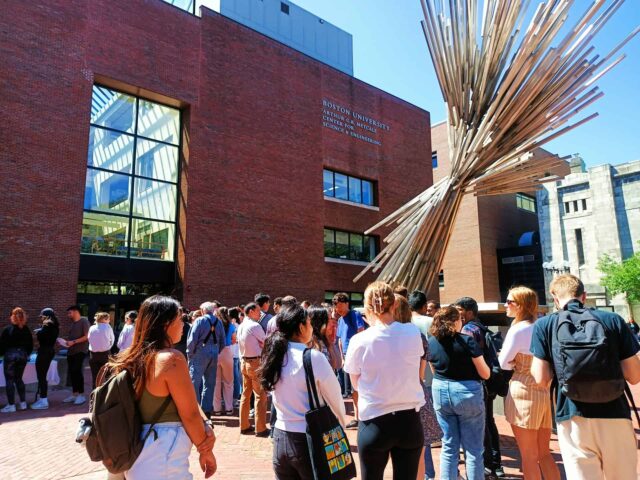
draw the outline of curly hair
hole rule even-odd
[[[452,306],[447,306],[440,309],[434,316],[432,325],[429,333],[439,340],[449,337],[453,337],[457,332],[456,323],[460,318],[460,314],[456,308]]]

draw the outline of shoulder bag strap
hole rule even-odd
[[[310,409],[313,410],[320,408],[319,396],[318,395],[312,366],[311,357],[311,349],[307,348],[303,353],[303,364],[305,373]]]
[[[157,422],[168,406],[172,400],[172,396],[168,395],[154,415],[152,419],[151,424],[149,429],[143,438],[142,443],[144,444],[152,431],[154,434],[154,442],[157,438],[157,433],[154,428]]]

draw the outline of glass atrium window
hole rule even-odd
[[[330,197],[370,206],[374,206],[374,191],[373,182],[356,177],[351,176],[325,169],[323,171],[323,192],[325,197]]]
[[[175,247],[178,182],[180,126],[180,111],[176,109],[100,86],[96,84],[93,89],[82,234],[81,253],[86,254],[114,256],[172,261]]]
[[[328,258],[333,258],[366,262],[372,261],[377,254],[375,238],[361,234],[326,228],[324,230],[324,256]]]
[[[519,209],[525,210],[532,213],[536,213],[537,210],[536,205],[536,201],[535,197],[521,193],[516,193],[516,204]]]

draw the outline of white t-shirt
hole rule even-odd
[[[394,321],[391,325],[377,324],[351,338],[343,369],[350,374],[359,375],[358,386],[358,403],[360,419],[369,420],[392,412],[411,409],[418,410],[426,402],[419,377],[420,361],[424,351],[419,329],[411,323],[403,324]]]
[[[303,343],[289,342],[288,350],[284,360],[280,378],[271,394],[277,415],[275,427],[281,430],[289,432],[306,432],[305,414],[310,408],[309,404],[303,360],[303,353],[306,347]],[[328,404],[332,411],[343,426],[345,425],[345,409],[339,383],[333,370],[325,356],[317,350],[311,350],[311,361],[318,393],[322,405]]]
[[[117,344],[119,350],[123,350],[129,347],[132,343],[134,334],[135,326],[134,324],[125,324],[119,336]]]
[[[96,323],[90,327],[88,332],[89,350],[93,352],[102,352],[109,351],[113,345],[115,338],[113,330],[109,323]]]
[[[518,353],[522,353],[528,355],[532,355],[530,348],[533,332],[534,324],[527,321],[520,321],[509,329],[507,333],[501,350],[498,359],[501,368],[505,370],[513,370],[513,360]]]

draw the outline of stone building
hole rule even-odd
[[[547,283],[557,272],[569,272],[580,277],[586,286],[589,305],[612,309],[626,318],[629,314],[629,306],[624,296],[611,297],[600,284],[602,273],[596,268],[602,255],[607,254],[618,260],[629,258],[640,249],[640,160],[614,166],[606,164],[586,169],[583,160],[576,156],[571,162],[571,174],[561,181],[546,184],[544,189],[538,193],[539,217]],[[639,306],[635,305],[635,318],[640,316]],[[548,297],[548,304],[553,301]]]

